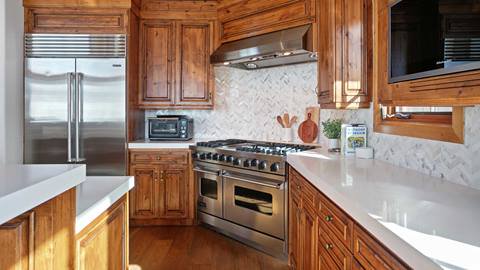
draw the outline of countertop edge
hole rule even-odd
[[[86,179],[86,166],[84,165],[73,168],[58,175],[49,178],[36,184],[10,194],[0,199],[0,205],[8,205],[13,206],[14,210],[4,213],[4,211],[0,212],[0,224],[2,224],[28,211],[29,211],[55,197],[83,183]]]
[[[421,269],[425,270],[429,269],[436,270],[442,270],[442,268],[429,258],[424,255],[404,240],[402,239],[379,222],[362,209],[355,205],[355,203],[333,189],[324,181],[320,181],[322,186],[315,184],[308,179],[314,178],[318,178],[318,176],[310,174],[308,169],[303,166],[300,161],[296,160],[294,155],[292,155],[287,157],[287,163],[291,166],[307,179],[308,181],[349,215],[360,225],[408,265],[414,269]]]
[[[122,183],[115,188],[104,197],[93,204],[82,212],[80,213],[76,213],[75,234],[78,234],[99,216],[119,200],[123,196],[131,190],[134,186],[134,177],[130,176]]]

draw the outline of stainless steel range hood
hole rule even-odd
[[[297,64],[300,63],[313,62],[317,60],[316,54],[313,51],[313,38],[311,25],[306,25],[257,36],[222,44],[211,56],[211,63],[215,65],[221,65],[250,70],[285,65]]]

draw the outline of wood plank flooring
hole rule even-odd
[[[287,263],[260,252],[241,243],[200,226],[179,227],[170,226],[166,227],[130,227],[130,270],[243,270],[288,270]]]

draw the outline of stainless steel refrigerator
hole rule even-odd
[[[50,164],[83,163],[87,165],[87,175],[126,175],[126,167],[126,37],[122,35],[65,35],[43,34],[26,34],[25,39],[25,82],[24,163],[29,164]]]

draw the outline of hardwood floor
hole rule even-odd
[[[140,227],[130,228],[130,270],[234,270],[284,270],[288,269],[287,263],[260,252],[241,243],[200,226],[180,227],[169,226],[167,227]]]

